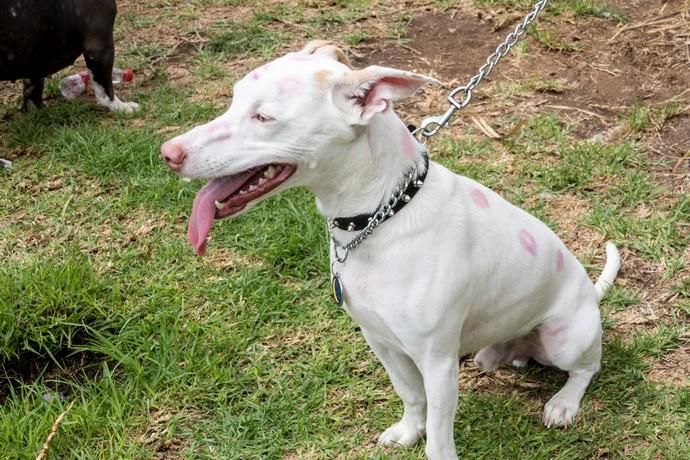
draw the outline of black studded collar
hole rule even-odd
[[[406,188],[402,192],[401,198],[391,209],[391,211],[380,221],[383,222],[401,210],[417,193],[423,184],[429,168],[429,160],[427,154],[423,153],[424,165],[424,173],[418,174],[416,178],[410,181]],[[369,214],[361,214],[350,217],[338,217],[331,220],[332,226],[345,231],[360,231],[364,229],[374,217],[375,213]]]

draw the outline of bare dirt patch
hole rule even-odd
[[[652,382],[677,386],[690,387],[690,343],[685,343],[683,346],[659,358],[654,361],[648,375]]]
[[[148,422],[144,431],[136,439],[137,442],[146,446],[154,452],[152,458],[158,460],[170,460],[187,458],[183,451],[188,448],[191,444],[190,440],[172,434],[170,426],[174,421],[184,419],[190,421],[198,421],[206,417],[206,414],[199,410],[191,408],[187,408],[181,411],[173,408],[165,408],[167,409],[153,410],[149,415]]]
[[[687,154],[690,149],[690,86],[690,16],[687,2],[653,0],[644,2],[616,1],[610,3],[628,16],[625,24],[609,18],[583,17],[574,18],[544,17],[539,20],[538,30],[549,31],[555,43],[574,43],[574,49],[567,51],[553,49],[533,36],[529,37],[528,56],[513,55],[501,63],[488,81],[524,81],[530,78],[561,81],[558,91],[533,91],[531,103],[523,101],[527,92],[512,96],[510,102],[503,101],[505,95],[494,96],[493,100],[482,100],[482,94],[492,83],[487,84],[478,90],[477,99],[482,101],[467,108],[468,116],[478,111],[502,118],[528,111],[556,111],[569,117],[576,128],[573,132],[583,140],[597,136],[618,137],[631,134],[616,128],[636,104],[659,108],[669,104],[676,104],[678,113],[656,128],[649,138],[651,152],[667,166],[662,172],[674,174],[673,178],[683,179],[690,170],[690,159]],[[357,47],[362,57],[354,62],[360,65],[369,64],[389,65],[432,75],[442,80],[448,89],[466,83],[522,16],[513,10],[480,11],[464,4],[454,9],[441,11],[430,8],[418,11],[409,24],[406,43],[376,42]],[[444,98],[436,100],[437,113],[445,107]],[[413,113],[424,108],[412,106],[408,110]]]

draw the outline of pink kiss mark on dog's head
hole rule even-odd
[[[231,137],[231,133],[229,127],[225,122],[221,121],[215,121],[206,125],[206,133],[210,138],[223,139],[227,139]]]
[[[291,60],[300,61],[309,61],[317,59],[316,55],[311,54],[299,53],[293,53],[288,56]]]
[[[248,77],[249,78],[253,80],[258,80],[265,74],[269,67],[269,64],[264,64],[264,65],[256,69],[249,74]]]
[[[470,195],[472,199],[477,206],[481,208],[489,208],[489,203],[488,199],[484,193],[479,189],[475,188],[471,190]]]
[[[556,266],[557,272],[561,272],[564,266],[564,257],[562,252],[560,249],[557,251],[556,260]]]
[[[283,79],[279,81],[277,85],[277,89],[279,96],[284,97],[294,97],[300,94],[302,85],[300,81],[296,78],[289,77]]]
[[[414,159],[416,157],[417,147],[417,142],[406,126],[402,125],[401,128],[401,137],[402,141],[403,153],[406,158]]]
[[[519,237],[520,243],[525,250],[532,255],[536,257],[537,251],[537,247],[535,239],[529,231],[525,229],[521,229],[519,233]]]

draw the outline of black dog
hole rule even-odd
[[[132,112],[138,109],[138,104],[122,102],[114,94],[112,82],[112,71],[114,60],[113,27],[117,11],[115,0],[0,0],[0,80],[10,80],[23,79],[24,89],[23,111],[32,107],[41,107],[45,77],[70,65],[82,54],[92,75],[91,84],[98,102],[114,111]]]

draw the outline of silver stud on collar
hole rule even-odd
[[[395,212],[392,208],[390,211],[389,209],[388,216],[391,217],[395,214]]]
[[[353,231],[355,228],[355,224],[352,222],[350,222],[347,228],[347,231]]]
[[[408,202],[412,199],[411,198],[410,196],[405,194],[405,195],[402,196],[402,200],[407,203]]]
[[[423,184],[423,181],[422,181],[418,179],[414,181],[414,185],[416,188],[420,188]]]

